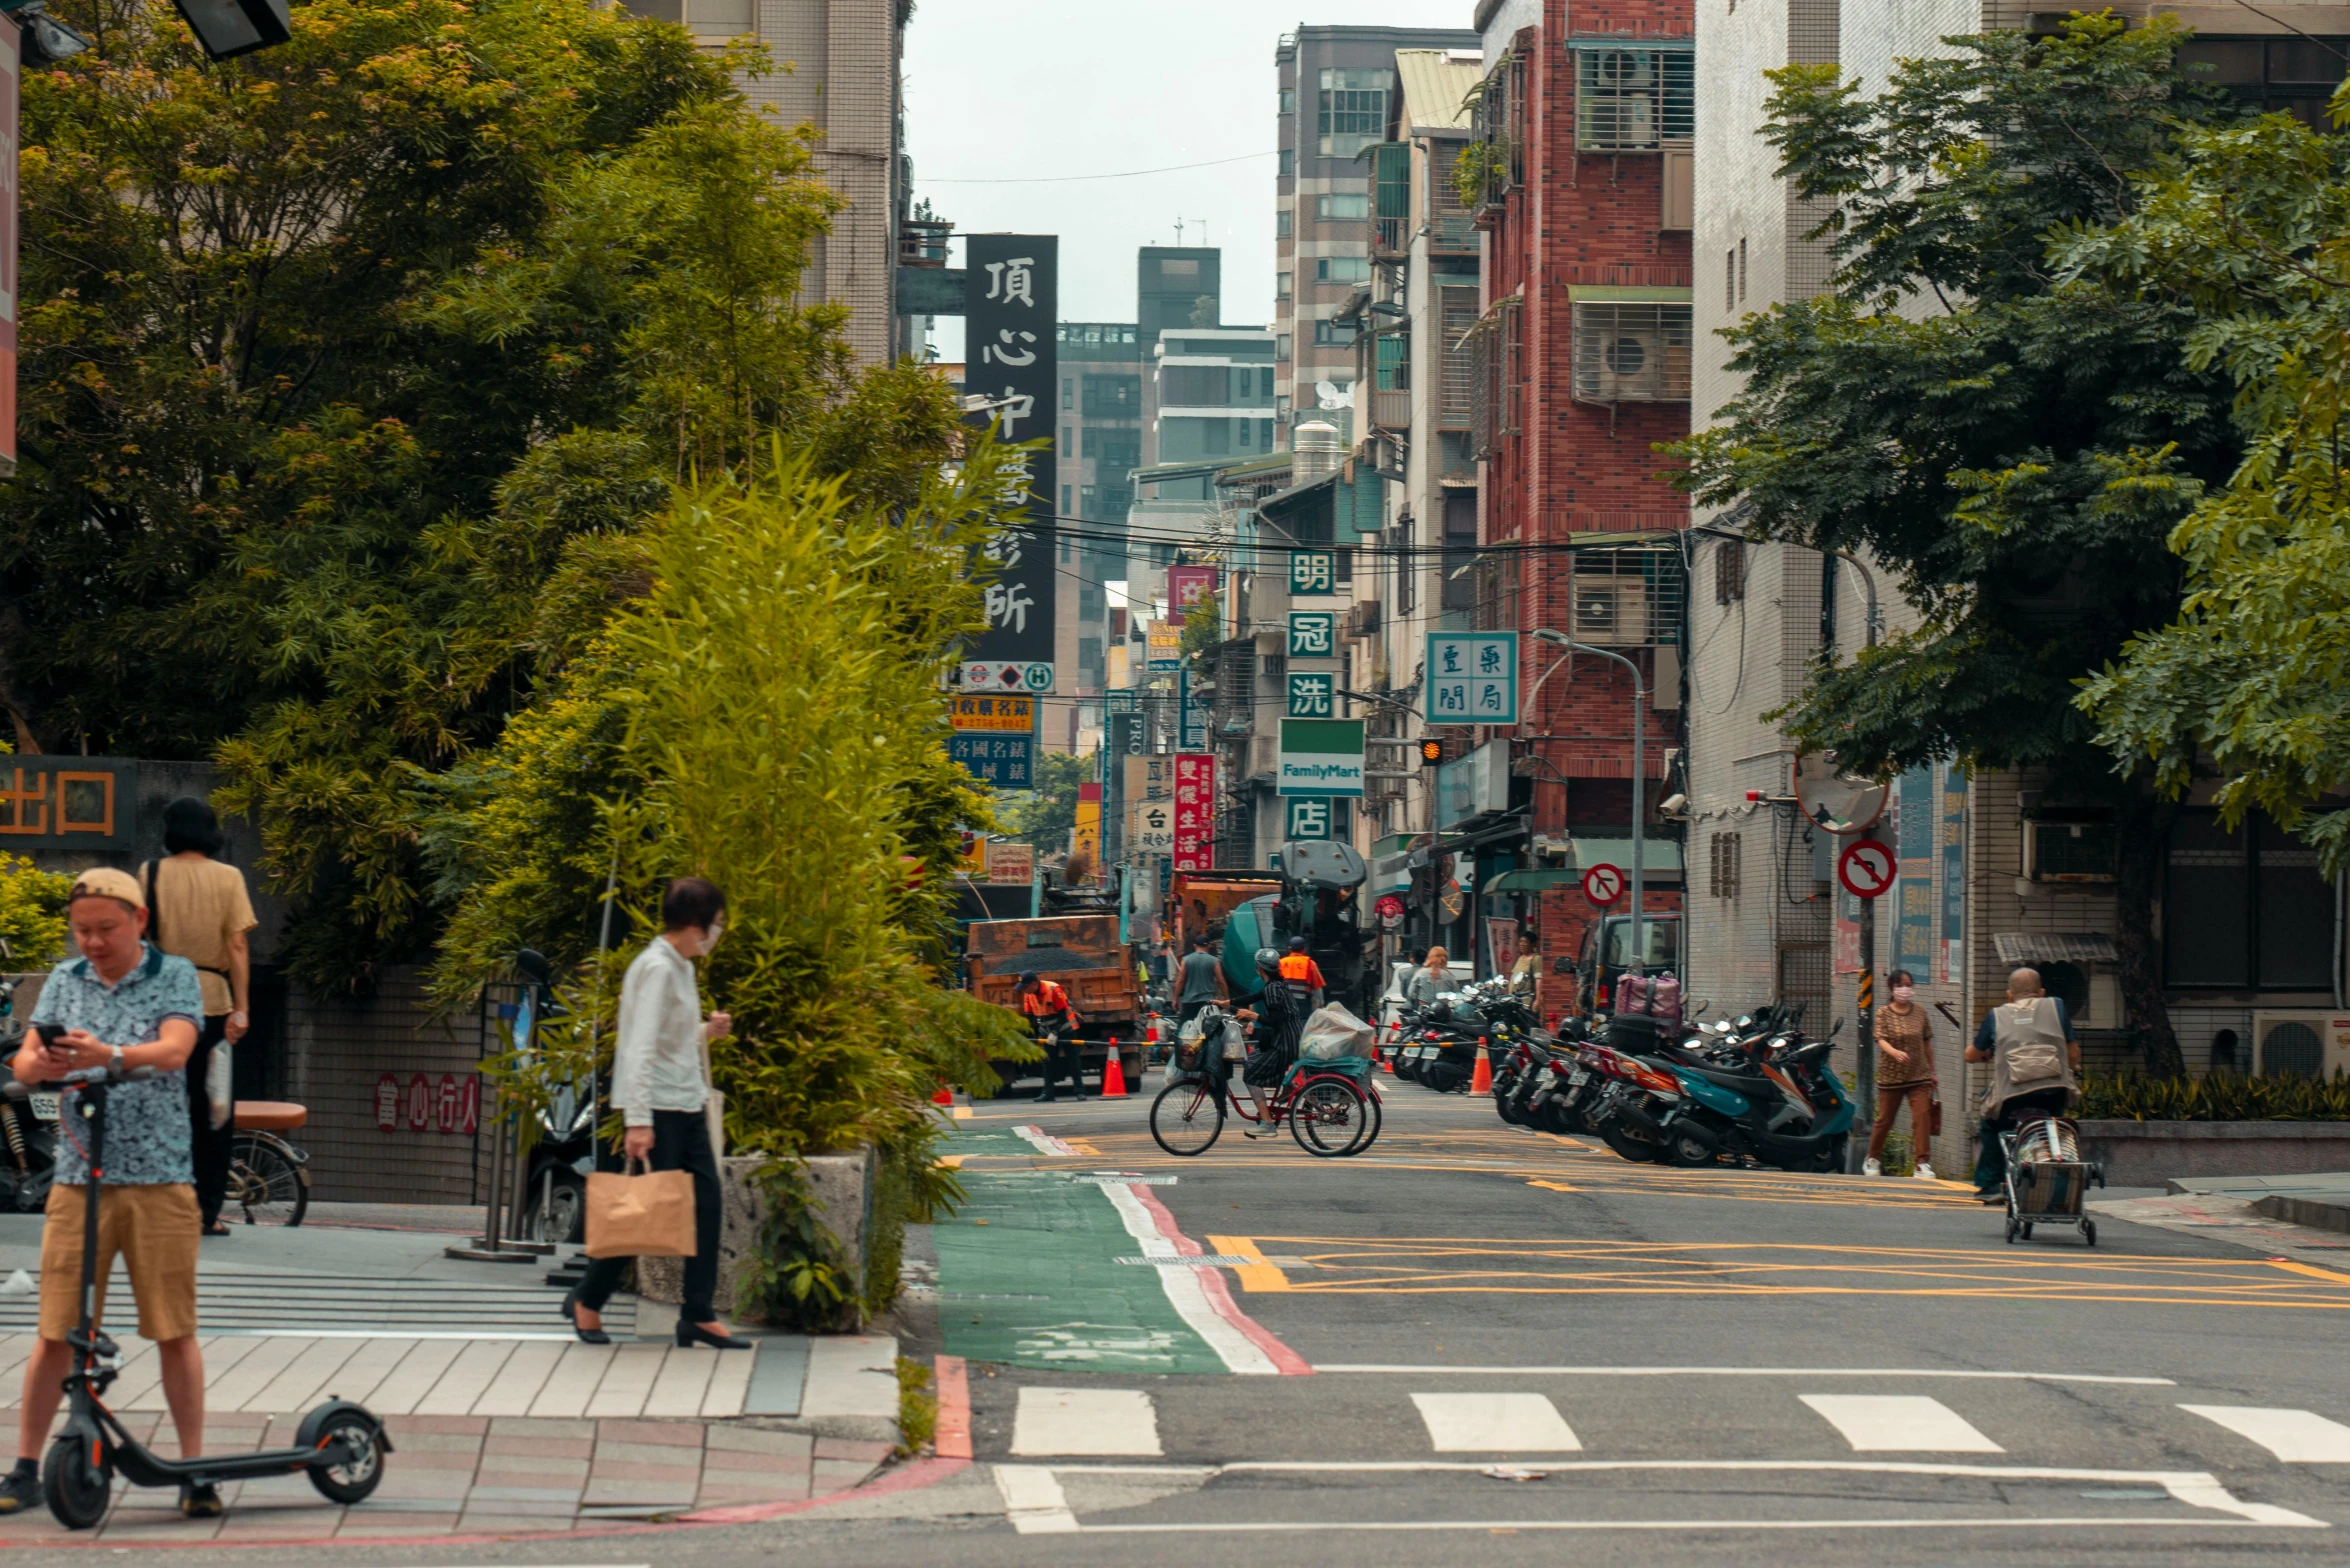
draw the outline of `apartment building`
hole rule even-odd
[[[1275,51],[1278,85],[1275,338],[1283,369],[1276,411],[1283,420],[1321,418],[1353,439],[1355,366],[1352,330],[1335,320],[1356,287],[1369,281],[1371,180],[1366,151],[1384,142],[1397,87],[1397,49],[1473,50],[1477,36],[1466,31],[1383,27],[1300,27],[1281,38]]]

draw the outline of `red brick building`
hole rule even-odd
[[[1668,464],[1654,449],[1690,429],[1692,132],[1694,127],[1694,14],[1689,0],[1482,0],[1475,21],[1486,34],[1486,75],[1474,107],[1472,152],[1483,187],[1475,218],[1485,234],[1482,317],[1470,341],[1478,383],[1480,624],[1521,632],[1521,690],[1534,696],[1514,734],[1513,772],[1532,778],[1530,833],[1520,865],[1576,872],[1601,858],[1620,864],[1631,840],[1632,677],[1612,660],[1561,652],[1530,637],[1545,628],[1622,655],[1637,664],[1653,693],[1646,718],[1648,908],[1679,908],[1680,845],[1655,813],[1680,731],[1686,578],[1679,534],[1689,522],[1686,501],[1657,475]],[[1540,897],[1544,958],[1574,952],[1591,911],[1569,877],[1511,879]],[[1539,20],[1497,40],[1496,26],[1538,11]],[[1545,977],[1546,1011],[1554,1011],[1565,982]]]

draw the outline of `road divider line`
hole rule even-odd
[[[1221,1272],[1209,1266],[1187,1270],[1161,1269],[1156,1271],[1171,1300],[1235,1373],[1250,1375],[1311,1375],[1312,1365],[1238,1307]],[[1200,1244],[1186,1235],[1162,1201],[1148,1187],[1102,1188],[1115,1201],[1132,1204],[1153,1236],[1176,1254],[1197,1257],[1206,1255]],[[1194,1321],[1185,1310],[1185,1301],[1196,1292],[1206,1322],[1216,1325],[1216,1333]],[[1127,1228],[1140,1239],[1144,1234],[1130,1217]]]
[[[1174,1311],[1232,1373],[1240,1375],[1276,1375],[1280,1370],[1246,1333],[1217,1312],[1205,1289],[1205,1279],[1221,1279],[1211,1267],[1155,1267],[1153,1271]],[[1174,1258],[1185,1250],[1163,1232],[1143,1200],[1148,1190],[1124,1185],[1106,1185],[1100,1188],[1146,1256]]]
[[[1012,1130],[1020,1139],[1042,1154],[1058,1157],[1075,1157],[1081,1152],[1070,1143],[1058,1137],[1045,1132],[1041,1127],[1031,1124],[1016,1125]]]
[[[2040,1381],[2131,1386],[2176,1386],[2175,1380],[2164,1377],[1996,1370],[1784,1367],[1729,1367],[1686,1365],[1628,1366],[1594,1365],[1535,1365],[1501,1366],[1413,1364],[1319,1363],[1312,1369],[1319,1374],[1446,1376],[1515,1376],[1612,1377],[1681,1376],[1838,1378],[1847,1377]]]
[[[2278,1460],[2288,1463],[2350,1463],[2350,1427],[2302,1409],[2197,1405],[2179,1405],[2180,1409],[2222,1427],[2268,1450]]]
[[[1244,1237],[1209,1235],[1208,1244],[1219,1254],[1247,1258],[1253,1261],[1235,1266],[1235,1276],[1245,1293],[1288,1293],[1291,1289],[1289,1278],[1281,1267],[1271,1264],[1254,1241]]]

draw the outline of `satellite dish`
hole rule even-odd
[[[1319,407],[1326,410],[1344,409],[1354,407],[1354,388],[1352,383],[1342,384],[1329,380],[1317,381],[1316,390]]]
[[[1810,821],[1838,836],[1859,834],[1877,822],[1883,811],[1890,787],[1885,783],[1847,777],[1836,770],[1833,752],[1803,754],[1796,759],[1795,792],[1799,806]]]

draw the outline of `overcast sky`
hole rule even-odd
[[[1135,313],[1135,250],[1149,244],[1184,242],[1223,249],[1224,320],[1242,324],[1269,322],[1272,312],[1276,40],[1301,23],[1468,28],[1474,0],[1074,0],[920,0],[907,33],[904,78],[915,193],[963,232],[1003,231],[1060,235],[1062,320],[1131,321]],[[964,183],[969,181],[1108,174],[1228,159],[1244,160],[1176,172],[1052,183]],[[937,341],[946,358],[960,357],[960,321],[942,317]]]

